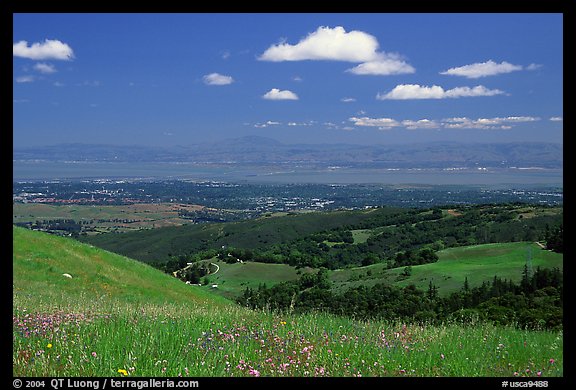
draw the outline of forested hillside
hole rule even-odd
[[[169,272],[183,267],[187,263],[218,256],[233,261],[254,261],[272,263],[282,263],[300,267],[306,266],[332,269],[385,262],[390,268],[436,261],[433,253],[444,248],[487,243],[525,241],[545,241],[562,235],[554,234],[563,228],[563,208],[517,204],[497,205],[449,206],[426,209],[415,209],[384,207],[365,210],[303,213],[231,223],[174,227],[119,234],[104,234],[81,239],[103,248],[150,263]],[[561,252],[561,243],[556,243],[556,250]]]

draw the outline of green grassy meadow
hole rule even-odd
[[[470,287],[476,287],[481,285],[483,281],[490,281],[495,275],[503,279],[509,279],[519,283],[521,279],[523,270],[530,255],[532,268],[556,268],[563,269],[563,255],[542,249],[536,243],[516,242],[514,243],[488,244],[445,249],[439,252],[439,262],[412,267],[412,274],[410,278],[397,284],[401,285],[414,284],[420,288],[427,288],[429,280],[438,285],[441,293],[445,293],[459,290],[467,277]],[[449,279],[445,275],[450,275]]]
[[[13,227],[13,376],[46,376],[191,377],[323,376],[496,377],[563,377],[563,332],[531,331],[482,323],[468,324],[453,322],[437,326],[406,324],[395,321],[360,321],[319,313],[299,315],[287,313],[282,315],[240,307],[206,289],[187,285],[145,264],[65,238]],[[233,272],[224,268],[219,272]]]
[[[563,270],[563,255],[549,251],[543,249],[535,243],[521,242],[512,243],[499,243],[449,248],[438,252],[439,260],[433,263],[411,266],[411,275],[407,277],[400,276],[404,271],[403,267],[391,269],[386,269],[386,264],[375,264],[369,266],[335,270],[330,272],[330,279],[334,282],[334,290],[343,290],[360,285],[373,285],[377,283],[384,283],[399,286],[406,286],[412,284],[421,289],[427,290],[430,280],[438,289],[439,294],[444,296],[461,289],[467,277],[470,288],[481,285],[483,281],[491,281],[495,275],[503,279],[507,279],[519,282],[530,251],[532,267],[551,268],[557,267]]]
[[[334,291],[341,291],[361,285],[371,286],[380,283],[389,284],[402,287],[412,284],[425,291],[429,286],[430,280],[437,287],[440,295],[445,296],[461,289],[467,277],[470,288],[479,286],[485,281],[490,282],[494,276],[519,282],[530,250],[532,267],[555,268],[563,269],[563,255],[542,249],[537,243],[515,242],[509,243],[486,244],[445,249],[438,252],[439,260],[433,263],[411,266],[411,274],[408,278],[401,275],[404,271],[404,267],[387,269],[384,262],[363,267],[355,267],[333,270],[328,272]],[[285,264],[276,264],[249,262],[229,264],[214,258],[208,261],[219,265],[219,273],[209,276],[210,284],[218,284],[217,293],[230,298],[237,296],[247,287],[257,288],[260,283],[264,283],[269,287],[277,283],[298,279],[303,273],[314,272],[311,268],[298,269]]]
[[[287,281],[296,280],[304,273],[313,272],[311,268],[306,268],[299,270],[286,264],[274,264],[254,262],[240,262],[229,264],[216,258],[207,261],[218,266],[218,272],[212,274],[208,276],[209,284],[202,288],[212,288],[211,286],[215,284],[218,286],[215,292],[228,298],[233,299],[247,287],[256,288],[262,283],[271,286],[278,283]]]

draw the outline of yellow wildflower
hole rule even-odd
[[[118,369],[118,371],[117,372],[124,375],[125,376],[129,375],[128,374],[126,370],[124,369]]]

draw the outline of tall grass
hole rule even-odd
[[[253,376],[452,376],[464,377],[493,376],[563,376],[563,332],[526,331],[484,324],[465,325],[454,322],[438,326],[414,325],[383,321],[363,322],[319,313],[302,315],[281,315],[263,312],[257,312],[234,306],[223,308],[116,304],[102,307],[102,311],[81,312],[51,307],[37,311],[16,305],[13,320],[13,375],[18,376],[216,376],[222,377]]]

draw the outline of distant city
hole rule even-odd
[[[561,205],[563,201],[563,189],[547,187],[538,188],[496,189],[477,186],[383,185],[354,184],[344,185],[312,184],[266,184],[232,183],[213,181],[165,180],[133,180],[96,179],[72,181],[22,181],[13,183],[13,202],[25,203],[103,205],[115,205],[145,203],[177,203],[201,205],[210,208],[243,211],[254,216],[269,212],[280,212],[308,210],[355,209],[383,206],[424,207],[451,204],[472,204],[518,202],[537,203],[545,205]]]

